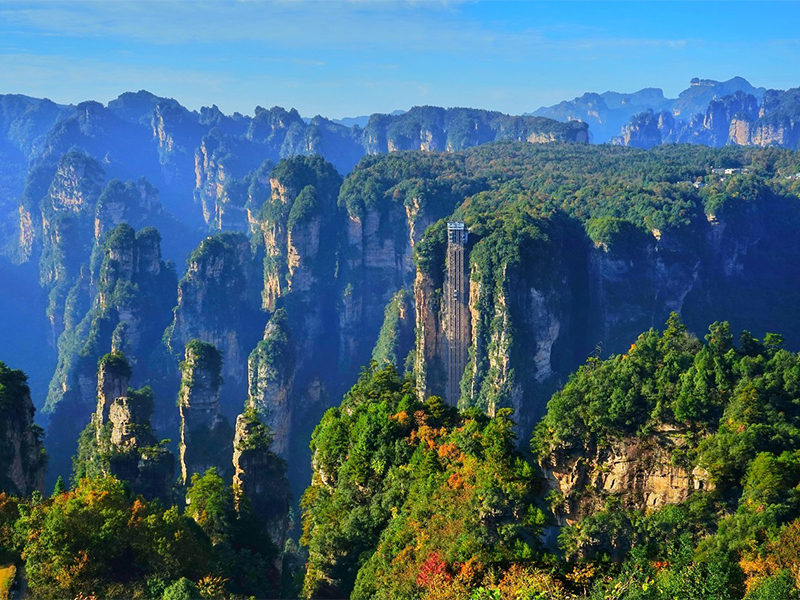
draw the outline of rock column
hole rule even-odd
[[[181,365],[182,379],[179,394],[179,406],[181,418],[181,441],[180,446],[181,480],[187,486],[190,482],[193,473],[202,473],[212,467],[217,467],[221,475],[230,474],[233,431],[220,413],[219,401],[222,382],[222,355],[213,345],[196,340],[192,340],[186,345],[184,361]]]
[[[260,420],[254,406],[250,404],[246,411],[237,417],[234,442],[233,462],[234,470],[233,483],[237,511],[250,510],[265,529],[281,555],[287,538],[289,522],[288,518],[289,506],[289,484],[286,474],[286,462],[270,450],[272,439],[270,430]],[[280,569],[282,559],[278,558],[276,562],[276,568]]]

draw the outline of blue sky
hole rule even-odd
[[[22,93],[70,103],[90,99],[106,102],[124,91],[144,89],[177,99],[192,109],[215,103],[226,112],[251,113],[256,105],[295,107],[304,115],[351,116],[426,104],[487,108],[517,114],[591,91],[634,91],[643,87],[662,87],[668,96],[676,96],[692,77],[726,79],[739,74],[755,85],[785,89],[800,86],[800,2],[661,2],[498,2],[351,0],[346,2],[211,0],[203,2],[121,1],[16,2],[0,0],[0,93]]]

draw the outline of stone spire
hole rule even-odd
[[[222,355],[213,345],[196,340],[192,340],[185,347],[185,359],[181,364],[182,379],[179,394],[179,407],[181,418],[181,440],[180,447],[181,479],[184,484],[189,484],[192,474],[201,473],[211,467],[217,467],[221,474],[231,473],[232,430],[220,413],[219,400],[222,377]]]
[[[172,486],[174,479],[174,455],[162,444],[158,444],[151,427],[154,402],[152,390],[148,387],[138,390],[128,389],[132,369],[125,357],[121,352],[112,352],[102,357],[98,364],[97,409],[93,419],[96,434],[95,457],[83,456],[83,460],[95,461],[98,457],[101,470],[129,483],[135,494],[141,494],[147,498],[158,498],[167,503],[171,502]]]
[[[287,538],[289,523],[288,517],[290,500],[289,482],[286,476],[286,462],[271,451],[272,435],[268,427],[262,423],[252,401],[248,401],[248,406],[242,414],[238,415],[235,428],[233,459],[234,472],[233,483],[237,511],[251,510],[262,525],[281,554]],[[280,557],[274,565],[280,570],[281,562]]]
[[[127,360],[120,352],[112,352],[102,357],[99,362],[97,381],[97,399],[96,420],[101,425],[108,421],[111,406],[116,399],[126,396],[132,372]]]

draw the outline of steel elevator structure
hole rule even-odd
[[[447,236],[446,275],[445,284],[446,310],[445,331],[448,344],[448,374],[446,394],[446,403],[456,406],[460,398],[460,383],[466,367],[470,340],[469,299],[469,283],[466,271],[466,249],[468,230],[463,222],[447,222]]]

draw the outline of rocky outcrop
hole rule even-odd
[[[289,330],[287,317],[285,309],[280,309],[274,313],[265,329],[264,338],[251,353],[248,361],[249,405],[255,409],[272,434],[272,450],[281,457],[287,458],[292,424],[292,409],[291,400],[294,385],[296,360],[295,353],[295,343]]]
[[[26,496],[35,491],[43,493],[48,459],[42,442],[43,430],[33,422],[35,410],[27,383],[27,377],[22,371],[9,369],[4,363],[0,362],[0,459],[4,467],[0,470],[0,492],[21,496]]]
[[[174,189],[186,190],[190,179],[190,172],[193,153],[205,131],[205,127],[196,121],[197,116],[173,100],[158,99],[150,115],[149,125],[157,148],[158,158],[164,180],[166,184]]]
[[[176,225],[164,216],[157,190],[141,177],[137,182],[113,180],[103,187],[105,175],[100,163],[84,153],[71,151],[51,166],[46,162],[33,169],[19,208],[20,228],[18,257],[22,260],[32,259],[38,252],[40,281],[49,294],[48,318],[51,330],[50,342],[55,348],[59,337],[65,329],[81,320],[88,310],[96,289],[99,261],[92,261],[92,252],[102,246],[111,230],[124,222],[139,227],[164,223],[168,228],[168,234],[172,234]]]
[[[105,234],[112,229],[122,223],[126,223],[136,228],[152,222],[162,214],[162,208],[158,190],[142,177],[136,182],[129,181],[124,183],[118,180],[113,180],[109,182],[98,199],[95,211],[94,229],[95,239],[98,243],[102,242]]]
[[[554,499],[552,508],[558,526],[574,525],[583,517],[603,509],[608,496],[617,496],[625,508],[650,510],[685,501],[694,491],[712,489],[713,485],[705,469],[687,464],[680,464],[673,460],[673,453],[686,445],[680,431],[663,428],[647,438],[629,438],[613,441],[604,446],[591,444],[582,448],[558,449],[541,462],[545,491]]]
[[[744,123],[755,121],[758,115],[758,102],[754,96],[737,91],[735,94],[710,102],[703,122],[704,136],[704,142],[711,146],[719,147],[733,142],[731,138],[731,129],[735,120],[739,129],[743,129]]]
[[[92,434],[90,442],[82,442],[76,461],[77,472],[83,476],[95,476],[99,474],[110,474],[128,483],[135,494],[140,494],[149,499],[157,498],[166,503],[172,502],[172,486],[174,478],[174,457],[163,442],[158,443],[151,426],[154,404],[153,392],[147,387],[137,390],[127,387],[132,373],[130,364],[124,355],[118,352],[112,352],[99,359],[97,375],[97,408],[89,426]]]
[[[660,125],[664,125],[670,128],[675,125],[669,114],[664,112],[656,114],[651,110],[634,116],[629,123],[623,126],[619,140],[619,143],[622,145],[645,149],[661,144],[662,140],[662,133]]]
[[[694,123],[693,128],[703,128],[703,119],[711,102],[739,93],[751,96],[758,102],[765,94],[764,88],[756,88],[743,78],[735,77],[724,82],[697,78],[692,79],[689,86],[676,99],[666,98],[660,88],[646,88],[633,93],[605,92],[601,94],[589,92],[580,97],[551,106],[538,109],[532,114],[557,119],[564,122],[579,120],[588,124],[591,138],[594,143],[610,142],[637,147],[650,147],[658,142],[651,124],[641,115],[648,112],[655,116],[663,141],[676,142],[689,123]],[[694,120],[696,115],[700,115],[700,120]],[[690,142],[698,140],[686,139]]]
[[[260,231],[265,250],[263,303],[266,309],[274,310],[279,298],[294,291],[294,298],[308,298],[312,291],[333,268],[338,241],[339,217],[336,204],[341,178],[331,165],[318,157],[298,157],[283,161],[273,170],[268,181],[270,193],[254,222],[254,227]]]
[[[109,419],[110,408],[116,399],[126,396],[132,372],[130,365],[125,357],[119,352],[111,352],[100,359],[98,363],[97,378],[97,408],[95,414],[96,421],[100,423],[106,423]]]
[[[48,310],[54,342],[64,329],[63,317],[66,294],[79,276],[81,267],[87,260],[91,249],[92,214],[99,196],[104,175],[99,163],[84,154],[70,152],[59,161],[47,195],[41,202],[42,250],[40,261],[40,280],[45,287],[51,290],[50,303]]]
[[[163,382],[171,364],[162,348],[162,335],[172,316],[177,278],[173,268],[168,267],[161,258],[159,233],[154,228],[145,228],[137,232],[124,223],[105,233],[102,246],[95,252],[92,268],[84,267],[65,299],[65,330],[59,338],[58,361],[50,382],[45,409],[52,413],[48,443],[53,452],[53,463],[57,473],[68,473],[70,457],[75,453],[75,440],[91,414],[97,410],[97,364],[100,357],[109,352],[123,352],[136,366],[138,379],[149,382]],[[107,419],[111,401],[124,394],[129,380],[116,383],[113,391],[104,395],[103,420]],[[156,387],[160,397],[174,396],[175,387],[166,390],[163,384]],[[166,407],[160,404],[158,421],[163,421]],[[174,422],[174,408],[168,412]],[[106,380],[101,366],[101,382]]]
[[[646,88],[637,92],[631,93],[606,92],[602,94],[589,92],[570,101],[565,101],[550,107],[543,107],[535,111],[534,115],[552,118],[562,121],[582,121],[589,125],[590,140],[595,143],[604,143],[609,141],[620,133],[622,127],[635,114],[648,109],[658,112],[670,104],[670,100],[664,97],[663,91],[658,88]]]
[[[131,391],[125,396],[115,399],[110,408],[108,422],[111,430],[108,438],[109,470],[115,477],[128,482],[134,492],[148,498],[157,498],[166,503],[171,502],[175,468],[173,454],[162,444],[157,444],[150,425],[153,409],[153,398],[148,388],[137,392]]]
[[[327,399],[336,395],[329,387],[337,384],[336,303],[336,272],[341,235],[341,215],[337,207],[337,196],[342,179],[332,165],[315,156],[282,160],[272,171],[268,180],[269,195],[252,221],[256,234],[264,245],[264,283],[262,301],[264,308],[274,312],[261,341],[251,355],[249,363],[250,381],[249,397],[274,435],[273,450],[281,456],[288,457],[290,438],[310,435],[310,424],[316,422],[327,407]]]
[[[212,345],[192,339],[186,346],[185,359],[181,364],[181,384],[178,401],[181,420],[180,460],[181,468],[181,479],[184,485],[188,485],[193,474],[198,473],[202,474],[211,467],[216,467],[220,473],[230,475],[231,467],[231,445],[234,433],[220,412],[219,398],[222,381],[222,354]]]
[[[460,108],[447,109],[429,106],[414,107],[400,115],[373,115],[364,129],[364,142],[367,152],[371,154],[411,150],[436,151],[455,151],[493,141],[508,140],[527,141],[533,143],[544,143],[554,141],[588,142],[588,126],[579,120],[560,123],[542,117],[528,116],[517,117],[490,111]]]
[[[253,405],[239,415],[236,421],[233,451],[233,464],[234,468],[233,483],[236,507],[239,512],[251,511],[279,551],[274,565],[280,571],[282,564],[281,559],[288,533],[290,500],[289,483],[286,477],[286,462],[271,451],[271,432],[260,421]]]
[[[800,147],[800,88],[794,88],[785,91],[775,90],[768,90],[764,95],[764,99],[759,111],[758,118],[752,125],[750,135],[752,145],[763,146],[775,146],[794,149]]]

